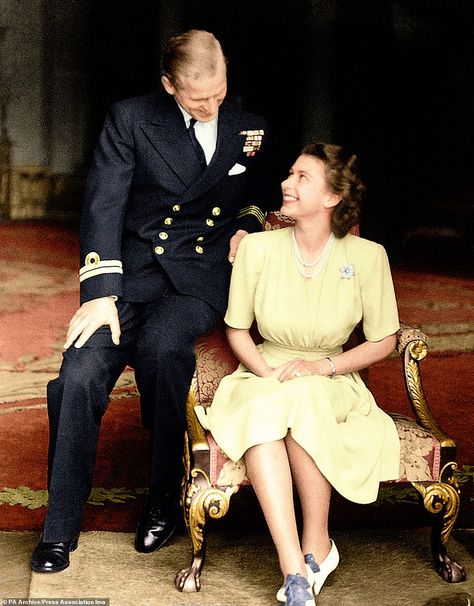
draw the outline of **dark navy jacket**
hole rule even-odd
[[[173,97],[163,91],[115,103],[108,114],[95,151],[87,183],[81,222],[81,302],[113,294],[127,301],[148,302],[159,296],[157,278],[162,268],[178,292],[201,298],[223,313],[226,308],[231,266],[227,259],[230,238],[239,227],[251,231],[260,230],[264,212],[275,206],[275,184],[270,173],[267,124],[262,117],[245,112],[226,101],[220,106],[216,150],[208,167],[201,173],[196,155],[187,132],[183,116]]]

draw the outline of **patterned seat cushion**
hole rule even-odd
[[[428,481],[436,481],[439,475],[441,449],[439,441],[426,430],[422,428],[411,419],[405,416],[397,414],[390,414],[395,422],[399,434],[401,449],[399,478],[395,482]],[[206,435],[210,446],[209,457],[209,476],[211,483],[220,487],[249,484],[246,475],[245,463],[242,459],[235,464],[223,453],[209,432]]]
[[[438,479],[440,469],[441,449],[439,441],[412,419],[398,414],[390,414],[394,420],[399,434],[401,446],[400,473],[397,482],[424,481],[433,481]],[[198,341],[196,348],[196,371],[195,376],[198,402],[204,406],[209,406],[212,402],[217,387],[222,378],[235,370],[238,364],[228,344],[225,334],[224,326],[222,325]],[[249,483],[245,476],[245,464],[241,461],[234,463],[227,458],[217,445],[210,433],[206,432],[210,447],[209,460],[204,464],[201,451],[200,462],[213,484],[222,487]],[[266,230],[276,229],[290,225],[294,222],[278,212],[268,214],[265,227]],[[256,343],[261,339],[254,326],[251,332]],[[358,225],[350,231],[358,236]]]
[[[432,481],[438,478],[440,467],[441,447],[439,441],[426,430],[416,424],[414,420],[399,414],[391,414],[397,427],[401,444],[400,473],[398,482],[417,481]],[[238,364],[227,343],[224,330],[214,330],[210,336],[203,337],[197,345],[197,359],[196,378],[197,394],[199,403],[204,406],[210,405],[218,385],[222,378],[235,370]],[[248,482],[244,481],[245,475],[245,466],[243,462],[235,463],[229,461],[216,444],[208,431],[207,436],[210,446],[209,474],[212,483],[220,486],[235,485]]]

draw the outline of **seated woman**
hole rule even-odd
[[[339,554],[328,533],[328,512],[332,487],[349,500],[362,504],[376,501],[380,481],[399,477],[399,439],[393,420],[379,408],[357,371],[387,357],[394,348],[399,324],[396,301],[386,252],[380,244],[347,233],[359,221],[359,202],[364,188],[355,171],[356,158],[337,145],[316,143],[305,147],[282,184],[283,200],[282,213],[296,220],[294,227],[248,235],[241,242],[234,265],[226,320],[229,343],[241,364],[235,372],[222,380],[210,408],[195,407],[199,418],[231,460],[245,459],[248,475],[259,500],[277,550],[284,583],[276,597],[290,606],[312,606],[327,576],[338,566]],[[362,320],[366,341],[344,353],[342,348],[356,325]],[[293,484],[301,501],[303,528],[300,542],[294,508]],[[255,319],[264,342],[257,346],[248,332]]]

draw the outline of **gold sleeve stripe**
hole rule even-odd
[[[79,281],[82,282],[87,279],[96,276],[105,274],[116,273],[123,274],[123,270],[121,266],[115,265],[117,266],[109,266],[97,267],[90,269],[82,268],[86,270],[80,275]]]
[[[105,267],[116,267],[122,270],[122,262],[119,260],[106,260],[102,261],[97,257],[91,260],[86,257],[86,261],[84,266],[80,269],[79,274],[82,275],[87,272],[91,270],[100,268]]]
[[[122,262],[119,260],[101,260],[99,254],[93,251],[85,256],[84,266],[79,270],[80,282],[81,282],[91,277],[108,273],[123,273],[122,266]]]
[[[251,205],[240,210],[237,216],[239,218],[241,218],[247,215],[254,215],[261,224],[263,225],[263,224],[265,220],[265,215],[260,208],[254,205]]]

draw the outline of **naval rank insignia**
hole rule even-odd
[[[245,140],[243,148],[243,152],[245,152],[247,156],[254,156],[257,151],[259,151],[263,140],[264,130],[260,129],[261,130],[245,130],[238,133],[245,136]]]

